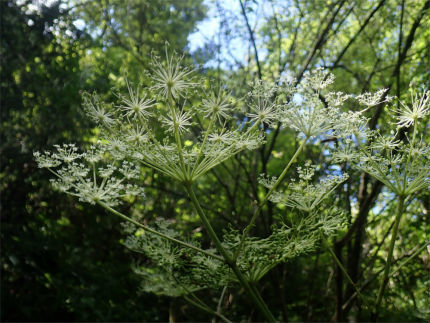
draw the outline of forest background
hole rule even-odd
[[[112,88],[126,88],[125,77],[134,84],[145,80],[153,51],[164,53],[166,41],[170,49],[185,54],[184,60],[217,84],[227,84],[236,96],[246,94],[248,84],[257,80],[274,81],[282,75],[294,76],[300,82],[305,72],[322,66],[336,76],[334,90],[357,94],[387,88],[390,95],[409,101],[409,86],[430,88],[430,1],[416,0],[259,1],[141,0],[115,0],[47,2],[1,0],[1,114],[0,143],[1,165],[1,321],[206,321],[208,315],[181,299],[146,293],[139,287],[142,279],[132,269],[132,264],[145,259],[122,246],[126,235],[120,221],[96,206],[89,206],[63,194],[53,191],[46,170],[38,169],[32,153],[62,142],[89,143],[98,132],[82,112],[81,93],[96,91],[106,100],[113,99]],[[326,249],[322,248],[278,266],[260,283],[264,300],[281,311],[276,315],[286,321],[326,321],[365,320],[362,304]],[[385,257],[397,202],[381,183],[356,170],[347,169],[351,177],[335,193],[334,200],[341,201],[351,216],[333,242],[335,250],[354,282],[358,282],[366,295],[377,295],[377,276]],[[259,173],[279,174],[282,165],[294,152],[298,142],[293,132],[275,130],[267,134],[267,143],[255,152],[243,152],[226,167],[218,166],[199,185],[200,196],[218,232],[229,225],[240,227],[246,222],[249,203],[262,195],[257,179]],[[422,247],[430,231],[430,193],[426,190],[410,201],[402,221],[395,253],[395,264],[414,256],[391,280],[380,318],[386,321],[428,321],[430,308],[429,253]],[[160,216],[172,220],[184,232],[192,232],[199,238],[203,229],[185,194],[165,177],[153,175],[147,182],[145,204],[121,207],[125,213],[137,208],[151,224]],[[241,290],[228,290],[222,308],[240,319],[259,320],[259,314],[251,309]],[[386,115],[387,107],[383,103],[366,112],[370,127],[388,133],[396,129]],[[307,146],[299,160],[322,165],[328,163],[324,153],[329,141]],[[269,205],[257,226],[262,235],[271,225],[274,205]],[[200,296],[210,302],[219,297],[219,293],[207,293]],[[423,138],[429,137],[429,126],[422,129]]]

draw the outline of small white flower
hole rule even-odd
[[[396,136],[389,137],[385,136],[378,136],[374,143],[373,143],[371,147],[374,149],[383,150],[392,150],[397,147],[399,146],[400,142],[399,140],[395,140]]]
[[[212,92],[207,97],[202,100],[202,112],[206,113],[206,117],[211,117],[209,116],[215,115],[218,119],[221,124],[221,119],[228,119],[229,117],[230,104],[228,95],[227,95],[220,89],[218,93]]]
[[[51,168],[59,166],[61,163],[60,159],[55,158],[55,155],[48,151],[43,154],[40,154],[40,152],[34,152],[33,155],[37,163],[39,168]]]
[[[127,148],[127,146],[123,140],[118,137],[109,137],[111,138],[107,138],[107,142],[104,147],[110,154],[115,157],[118,157],[118,159],[121,159],[121,156],[126,152]]]
[[[386,95],[384,99],[383,98],[385,94],[388,90],[388,88],[384,88],[386,89],[381,89],[374,93],[368,92],[362,94],[357,96],[356,98],[360,104],[366,105],[369,108],[382,103],[386,102],[390,102],[392,99],[392,97]]]
[[[343,92],[329,92],[325,97],[325,98],[330,106],[334,106],[334,107],[342,105],[343,103],[351,97],[351,95],[344,94]]]
[[[356,161],[357,157],[358,157],[357,152],[352,149],[351,145],[347,144],[343,146],[334,151],[332,155],[332,162],[338,164],[347,162],[350,163]]]
[[[324,108],[321,102],[313,100],[303,106],[290,101],[282,112],[280,120],[285,127],[289,127],[302,133],[309,138],[310,137],[314,137],[322,134],[332,129],[332,121],[329,115],[330,111]]]
[[[304,73],[303,81],[304,85],[309,87],[317,91],[325,88],[329,85],[333,83],[335,78],[333,74],[330,73],[322,68],[317,68],[317,69],[310,72],[308,71]]]
[[[91,164],[93,164],[99,162],[102,158],[103,160],[104,149],[100,146],[91,145],[89,151],[87,151],[84,155],[85,160],[86,160]]]
[[[140,93],[139,88],[140,87],[136,87],[136,91],[132,89],[128,81],[127,82],[127,86],[129,93],[129,98],[124,97],[126,96],[121,96],[122,100],[121,102],[122,104],[121,108],[125,113],[125,117],[130,118],[144,119],[145,120],[152,115],[149,110],[154,104],[154,100],[147,98],[147,94]]]
[[[191,69],[181,66],[182,57],[178,59],[176,55],[169,55],[166,47],[166,64],[163,64],[155,57],[153,61],[153,74],[152,78],[155,83],[152,88],[157,91],[166,98],[172,97],[177,98],[184,95],[184,92],[188,89],[196,86],[196,83],[187,80],[193,72]]]
[[[134,179],[139,179],[140,175],[140,171],[135,165],[128,162],[129,161],[124,161],[119,171],[127,180]]]
[[[402,107],[402,109],[399,116],[397,117],[398,119],[397,125],[400,127],[408,127],[415,123],[418,119],[423,118],[429,113],[430,99],[430,91],[423,92],[420,96],[415,92],[411,91],[411,97],[412,107],[407,106],[403,102],[399,100]]]
[[[148,140],[148,135],[146,134],[143,126],[139,127],[140,126],[136,126],[128,131],[126,138],[127,141],[138,144],[147,143],[149,139]]]
[[[189,112],[180,111],[176,109],[166,117],[162,117],[161,122],[168,126],[168,130],[173,133],[175,132],[175,128],[177,128],[179,132],[180,133],[181,133],[186,130],[187,127],[191,125],[191,116]]]
[[[67,163],[70,163],[79,158],[82,157],[82,154],[78,154],[77,151],[77,147],[73,144],[63,144],[62,146],[58,145],[54,145],[54,148],[55,146],[57,150],[57,154],[52,155],[61,160],[62,160]]]
[[[328,197],[331,192],[340,184],[348,178],[348,174],[343,174],[339,176],[335,175],[328,176],[328,177],[315,184],[309,183],[314,176],[315,170],[315,166],[311,166],[308,162],[303,169],[301,166],[296,169],[300,179],[298,182],[291,182],[288,186],[288,192],[277,192],[269,199],[274,202],[283,204],[289,207],[296,208],[303,211],[308,212],[314,211],[319,204]]]
[[[108,165],[107,167],[101,167],[98,169],[98,173],[100,177],[105,178],[109,178],[113,173],[116,169],[116,167],[112,165]]]
[[[271,102],[270,98],[258,97],[251,105],[251,111],[254,112],[247,115],[249,117],[251,122],[259,122],[263,123],[272,124],[275,119],[276,121],[279,117],[276,110],[277,106],[275,103]]]
[[[115,122],[114,118],[112,113],[108,111],[108,106],[103,102],[100,99],[96,94],[91,95],[85,92],[83,97],[84,101],[84,107],[88,116],[95,122],[101,125],[108,127],[112,126]]]

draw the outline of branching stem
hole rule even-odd
[[[104,208],[112,213],[133,224],[153,234],[158,236],[176,243],[185,247],[189,248],[223,262],[225,262],[223,258],[218,255],[212,253],[208,251],[204,250],[186,242],[177,239],[164,234],[153,229],[136,221],[121,213],[112,208],[99,200],[98,204]]]
[[[251,228],[253,227],[258,216],[261,213],[262,209],[267,202],[269,198],[273,192],[278,186],[281,183],[291,166],[295,161],[297,157],[303,149],[307,141],[308,137],[305,137],[304,141],[300,145],[295,153],[280,175],[277,180],[267,193],[264,198],[255,210],[250,222],[244,230],[241,239],[237,248],[234,254],[234,260],[238,260],[237,259],[243,246],[245,240]]]
[[[184,296],[184,299],[188,302],[194,306],[199,308],[204,311],[208,313],[218,317],[222,320],[227,323],[231,323],[231,321],[227,318],[221,314],[215,311],[214,311],[204,304],[202,304],[199,302],[193,300],[187,296]]]
[[[182,148],[182,140],[179,131],[179,129],[177,117],[175,111],[175,103],[172,95],[169,90],[169,95],[168,100],[174,124],[174,135],[178,150],[179,159],[180,161],[180,165],[183,171],[184,176],[184,180],[188,180],[188,173],[187,169],[185,165]]]
[[[364,298],[360,292],[360,290],[356,284],[354,282],[348,273],[346,269],[338,258],[333,250],[330,245],[327,239],[321,230],[319,232],[322,239],[327,249],[332,256],[336,263],[343,273],[349,282],[354,288],[357,294],[369,309],[371,308]]]
[[[372,315],[372,321],[376,322],[386,285],[388,281],[390,269],[392,261],[395,242],[397,235],[401,217],[403,212],[405,197],[403,196],[399,196],[395,221],[389,247],[387,259],[384,270],[384,274],[381,282],[377,298],[375,305],[375,309]]]
[[[231,254],[225,249],[211,225],[209,220],[201,207],[199,202],[193,190],[191,183],[184,183],[185,187],[193,205],[208,233],[217,250],[222,256],[233,271],[243,288],[247,291],[249,295],[265,317],[269,322],[276,322],[276,320],[257,290],[252,288],[245,276],[239,269]]]

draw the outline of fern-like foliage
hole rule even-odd
[[[192,252],[189,249],[181,247],[165,239],[151,235],[133,225],[128,224],[124,224],[129,234],[124,243],[126,247],[136,252],[144,254],[147,262],[134,265],[134,271],[138,274],[142,276],[142,289],[147,292],[152,292],[161,295],[174,296],[174,297],[186,295],[192,292],[204,289],[216,289],[221,288],[234,279],[231,271],[227,265],[220,261],[198,253]],[[171,222],[159,218],[154,227],[156,230],[174,238],[181,238],[180,234],[174,230]],[[190,244],[200,247],[199,241],[189,241]]]

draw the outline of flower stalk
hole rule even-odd
[[[376,322],[377,318],[379,314],[380,307],[386,286],[388,282],[391,264],[392,263],[394,246],[397,236],[399,226],[404,207],[405,197],[400,195],[397,207],[396,215],[389,247],[387,259],[384,269],[384,272],[379,289],[374,311],[372,314],[372,321]]]
[[[125,215],[117,211],[104,203],[99,201],[98,204],[110,212],[131,223],[153,234],[173,242],[180,245],[211,257],[220,261],[225,262],[224,258],[210,252],[197,247],[193,245],[177,239],[164,234],[153,229],[136,221]]]
[[[269,199],[271,195],[277,187],[282,181],[293,163],[294,163],[296,159],[303,149],[307,141],[308,137],[305,138],[298,148],[293,156],[285,167],[281,174],[277,180],[274,184],[269,190],[262,201],[255,210],[253,215],[249,223],[243,232],[241,239],[233,257],[236,261],[238,257],[243,246],[245,240],[249,233],[249,232],[254,225],[256,220],[260,213],[261,213],[262,209]]]
[[[243,288],[244,288],[265,317],[269,322],[276,322],[276,320],[259,293],[256,289],[253,289],[243,273],[239,269],[234,259],[230,253],[225,249],[211,225],[209,220],[201,207],[192,187],[191,183],[186,183],[185,187],[195,209],[203,223],[210,237],[216,248],[233,271]]]

